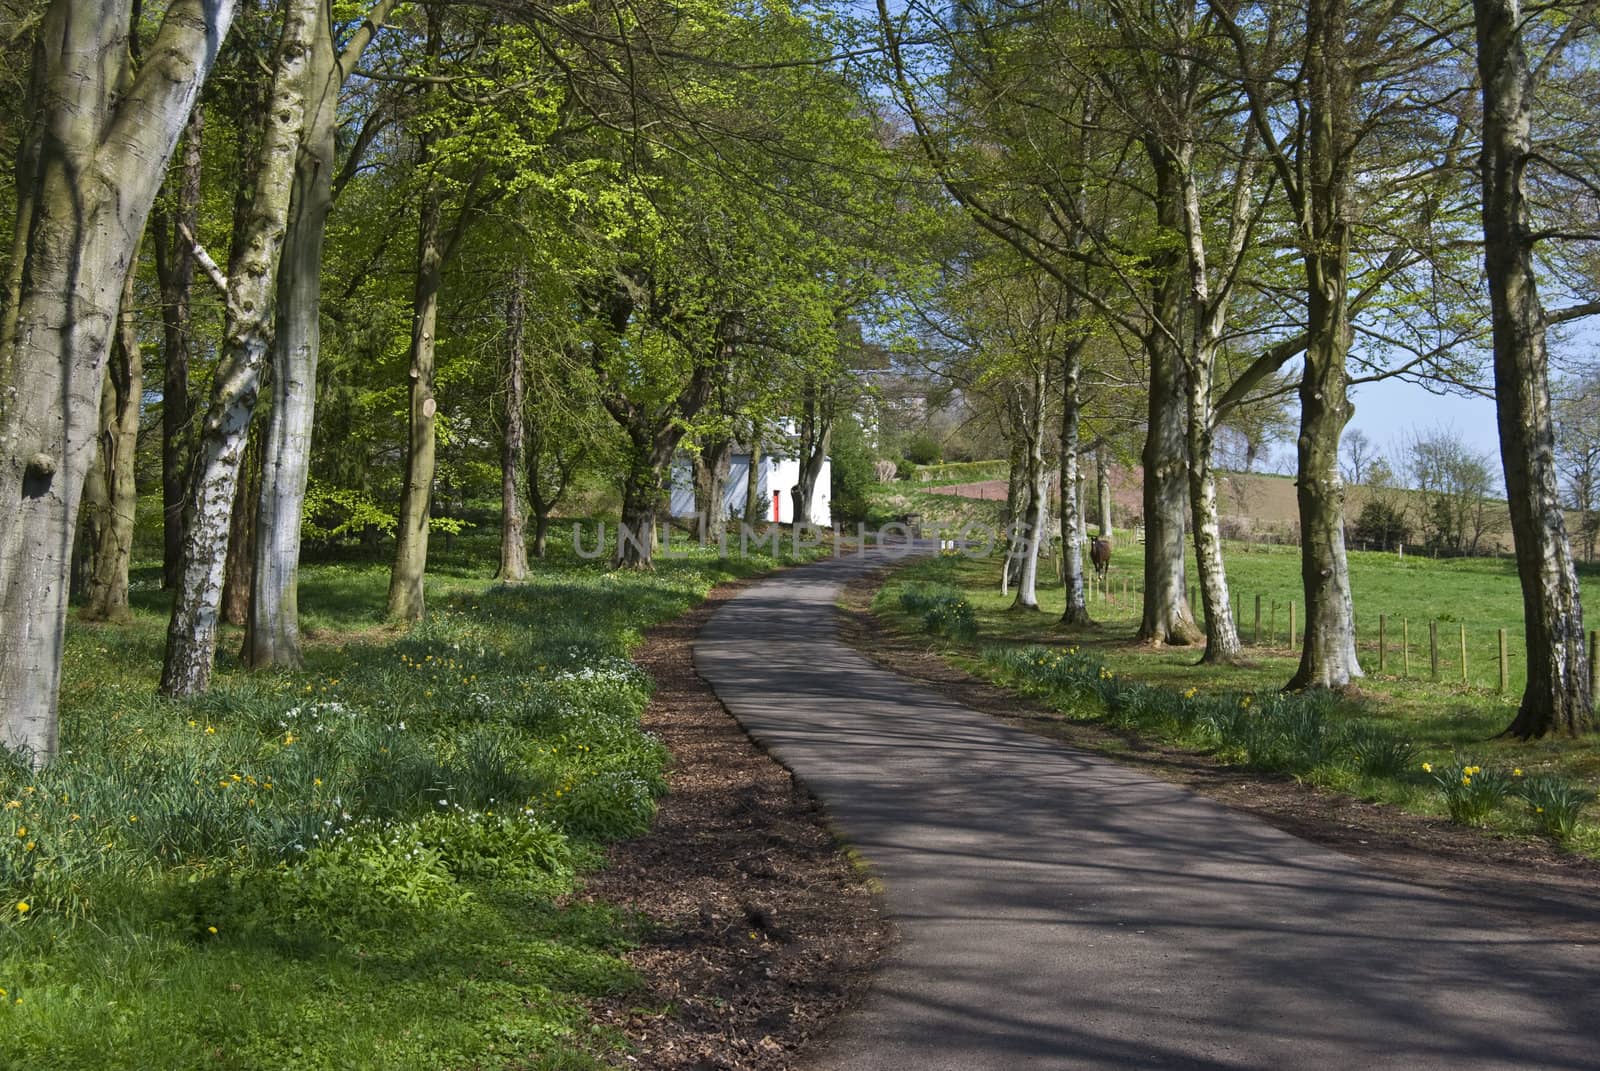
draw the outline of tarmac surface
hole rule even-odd
[[[797,569],[752,586],[718,611],[696,642],[696,667],[744,727],[805,783],[884,886],[885,907],[901,933],[863,1007],[843,1017],[834,1035],[811,1053],[810,1067],[856,1071],[1069,1068],[1600,1068],[1600,949],[1552,937],[1458,897],[1406,884],[1139,771],[1000,724],[868,661],[838,640],[832,608],[842,584],[882,560],[870,553]]]

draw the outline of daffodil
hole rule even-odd
[[[1421,769],[1425,772],[1430,773],[1433,771],[1433,767],[1431,763],[1427,762],[1423,762],[1421,765]]]

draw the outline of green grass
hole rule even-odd
[[[665,750],[638,726],[649,683],[625,658],[647,627],[688,609],[717,582],[773,565],[770,559],[718,561],[706,554],[660,563],[653,574],[614,574],[559,547],[524,586],[492,584],[493,534],[481,531],[437,548],[428,586],[430,619],[407,631],[380,623],[388,565],[377,559],[308,565],[302,575],[302,613],[310,641],[303,673],[246,674],[237,664],[238,633],[229,630],[212,693],[185,704],[154,697],[168,605],[152,566],[138,568],[129,625],[69,625],[63,674],[62,755],[41,773],[0,763],[0,1067],[588,1068],[625,1046],[624,1039],[593,1028],[583,1000],[637,984],[619,955],[638,937],[638,921],[564,898],[607,841],[646,829],[664,784]]]
[[[1414,747],[1416,760],[1444,765],[1457,759],[1491,768],[1562,779],[1580,792],[1593,789],[1600,776],[1600,740],[1552,738],[1524,743],[1497,736],[1514,715],[1522,682],[1520,596],[1512,562],[1492,559],[1443,561],[1354,553],[1350,561],[1367,676],[1358,696],[1339,700],[1327,712],[1333,722],[1374,727]],[[1075,647],[1117,676],[1178,694],[1267,696],[1277,692],[1293,673],[1298,654],[1287,647],[1287,605],[1297,601],[1298,556],[1296,548],[1228,547],[1229,583],[1249,609],[1240,630],[1248,646],[1252,637],[1254,594],[1264,595],[1263,644],[1247,647],[1245,664],[1225,667],[1195,665],[1200,649],[1142,647],[1131,642],[1139,620],[1137,547],[1122,546],[1112,570],[1113,599],[1094,598],[1090,605],[1095,627],[1067,630],[1056,623],[1064,603],[1060,585],[1047,580],[1039,593],[1044,613],[1018,612],[998,591],[999,559],[973,560],[954,555],[915,561],[896,573],[875,598],[874,610],[905,633],[924,634],[922,616],[901,609],[903,591],[943,587],[960,593],[976,612],[977,636],[972,641],[929,640],[955,661],[997,680],[1006,676],[984,650],[1038,646],[1058,652]],[[1447,814],[1446,800],[1419,766],[1394,777],[1322,770],[1308,778],[1368,798],[1431,814]],[[1506,695],[1495,692],[1495,629],[1505,626],[1511,638],[1513,681]],[[1537,827],[1517,798],[1495,811],[1489,825],[1506,832],[1533,832]],[[1428,680],[1427,627],[1429,618],[1441,620],[1442,672],[1439,684]],[[1376,674],[1376,625],[1379,612],[1391,613],[1389,673]],[[1583,850],[1600,854],[1600,831],[1591,810],[1568,841]],[[1060,708],[1075,716],[1103,718],[1107,711],[1074,695],[1051,696]],[[1399,618],[1412,622],[1412,676],[1399,675]],[[1456,626],[1463,621],[1469,626],[1469,685],[1460,685]],[[1277,644],[1269,643],[1265,631],[1272,601],[1278,601]],[[1600,577],[1586,574],[1582,580],[1594,606]],[[1163,738],[1160,725],[1145,725],[1140,730]]]

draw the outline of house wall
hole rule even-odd
[[[799,478],[799,462],[794,459],[777,459],[764,454],[756,466],[758,499],[763,505],[760,520],[792,525],[794,518],[793,488]],[[672,465],[671,512],[675,518],[689,518],[695,515],[692,467],[687,458],[678,458]],[[736,453],[731,456],[729,474],[725,487],[725,504],[730,517],[740,518],[744,508],[750,466],[748,454]],[[831,526],[831,460],[825,460],[810,505],[808,522],[819,527]],[[773,491],[778,492],[777,515],[773,517]]]

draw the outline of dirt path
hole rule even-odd
[[[842,854],[814,800],[783,767],[756,747],[693,670],[690,642],[704,623],[742,585],[728,585],[689,613],[650,631],[633,658],[657,683],[643,722],[671,751],[670,788],[650,834],[611,849],[607,868],[590,877],[584,895],[640,913],[647,927],[644,942],[628,956],[648,987],[595,1006],[598,1020],[627,1034],[633,1049],[621,1066],[670,1069],[776,1069],[794,1066],[796,1053],[835,1020],[841,1010],[858,1002],[889,935],[867,880]]]

